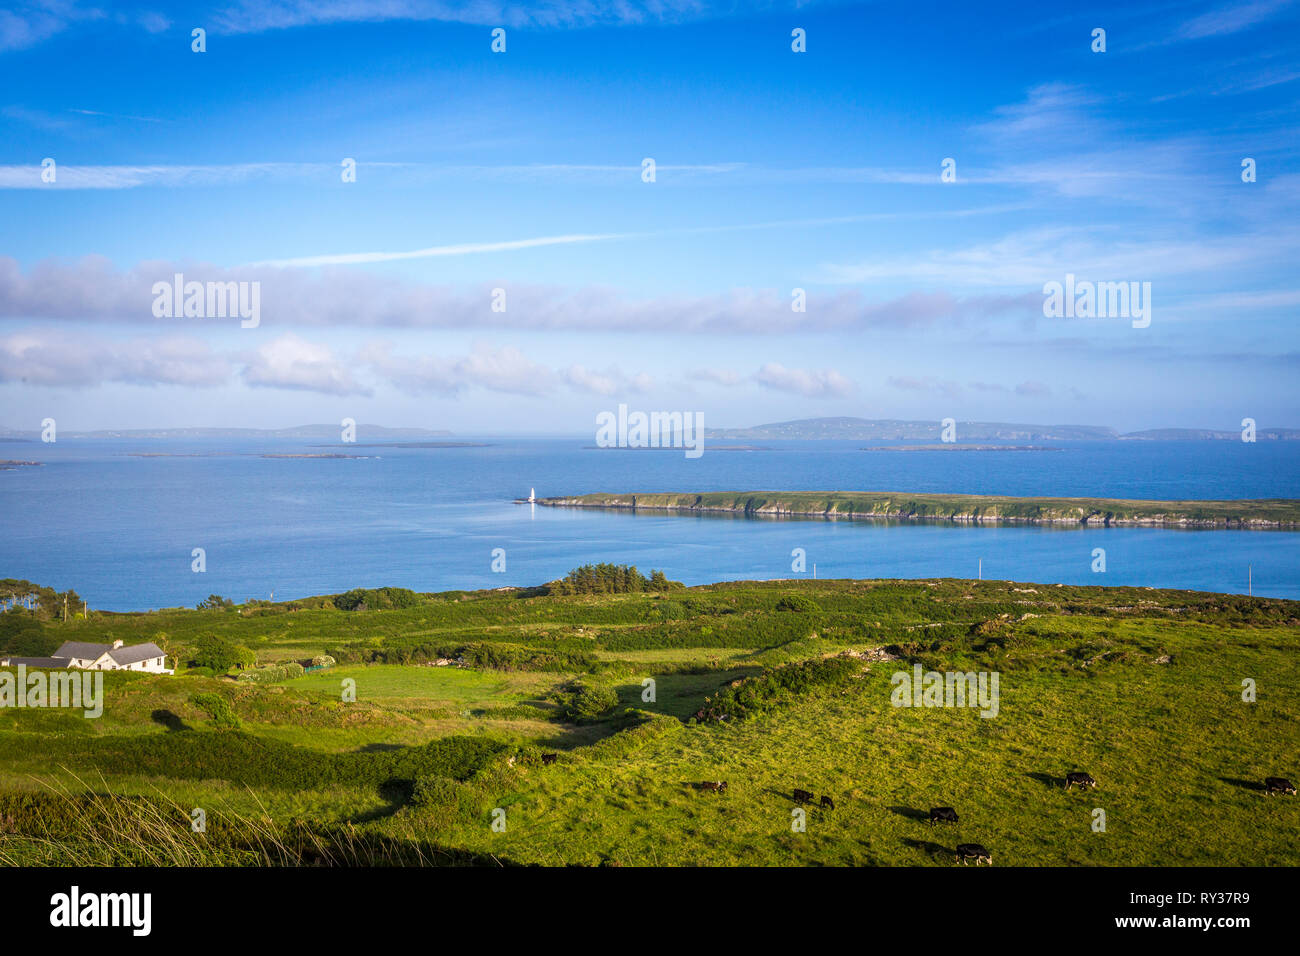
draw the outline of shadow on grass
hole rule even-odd
[[[534,865],[516,863],[505,857],[433,844],[422,841],[409,841],[378,835],[368,834],[358,839],[333,839],[327,834],[322,842],[313,837],[301,842],[291,841],[280,849],[283,858],[272,861],[272,865],[329,867],[380,866],[472,866],[509,867]]]
[[[1049,787],[1053,787],[1064,786],[1064,777],[1059,777],[1037,772],[1030,772],[1027,776]]]
[[[156,723],[164,727],[170,732],[187,731],[191,729],[180,717],[171,710],[163,709],[158,709],[151,712],[151,719]]]
[[[410,802],[414,791],[414,781],[402,779],[392,779],[379,786],[379,795],[386,802],[382,806],[345,818],[345,823],[362,824],[390,817]]]
[[[888,809],[892,812],[906,818],[926,823],[929,819],[929,811],[921,809],[902,806],[890,806]]]
[[[955,856],[955,850],[946,847],[936,843],[929,841],[904,838],[901,842],[906,846],[923,851],[932,857],[951,854]]]
[[[642,699],[644,688],[640,682],[619,685],[615,687],[621,707],[637,707],[669,714],[685,722],[697,713],[704,705],[706,697],[710,697],[734,681],[761,672],[762,668],[749,666],[721,669],[704,667],[697,673],[654,673],[649,669],[645,675],[655,680],[656,701],[652,703]]]
[[[1258,782],[1226,777],[1219,777],[1221,781],[1230,785],[1256,792],[1265,792],[1266,788],[1263,783]]]

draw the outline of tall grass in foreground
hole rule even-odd
[[[76,793],[62,785],[35,778],[45,792],[0,795],[0,866],[163,866],[346,866],[501,865],[494,857],[440,848],[421,841],[405,821],[383,836],[362,832],[353,824],[318,826],[298,819],[279,825],[267,814],[243,814],[224,806],[205,808],[204,833],[193,830],[191,811],[163,795],[144,797],[112,793],[102,776],[97,792],[73,775],[86,792]]]

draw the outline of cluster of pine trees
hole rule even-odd
[[[670,581],[662,571],[653,569],[648,579],[634,566],[602,563],[585,565],[573,570],[562,579],[552,582],[547,586],[550,594],[557,595],[630,593],[649,591],[667,591],[683,587],[682,582]]]

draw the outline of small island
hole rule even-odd
[[[715,492],[699,494],[654,493],[644,494],[593,494],[535,499],[542,506],[657,511],[688,514],[727,514],[761,518],[813,518],[859,520],[940,521],[981,525],[1007,523],[1100,527],[1137,526],[1224,529],[1300,529],[1300,499],[1263,499],[1176,501],[930,494],[887,492],[768,492]]]

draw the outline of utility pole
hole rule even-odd
[[[980,558],[978,568],[978,579],[982,581],[982,558]]]
[[[1248,595],[1253,597],[1253,566],[1248,564]]]
[[[67,608],[68,598],[66,592],[64,597],[63,618],[63,623],[67,624]]]

